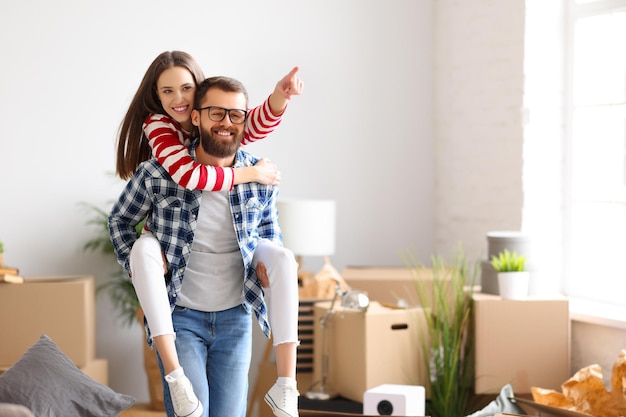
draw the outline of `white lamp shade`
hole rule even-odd
[[[302,256],[325,256],[335,254],[336,202],[331,200],[278,199],[277,204],[279,215],[279,222],[283,237],[283,244],[295,254]]]

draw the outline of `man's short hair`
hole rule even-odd
[[[248,94],[244,85],[239,81],[230,77],[220,76],[216,76],[207,78],[197,86],[194,99],[195,108],[198,109],[202,100],[210,88],[217,88],[223,91],[241,93],[244,95],[246,108],[242,110],[247,110],[248,106]]]

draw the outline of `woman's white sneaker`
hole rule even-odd
[[[280,417],[299,417],[298,408],[298,399],[299,393],[295,386],[274,384],[264,397],[265,402],[271,407],[275,416]]]
[[[165,379],[168,383],[172,402],[176,416],[181,417],[198,417],[202,415],[203,411],[203,406],[195,394],[191,383],[188,378],[184,375],[178,378],[174,378],[166,374]]]

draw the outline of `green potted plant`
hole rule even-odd
[[[108,212],[90,204],[82,203],[92,214],[87,223],[95,229],[95,235],[85,243],[83,249],[89,251],[98,251],[111,258],[112,262],[115,266],[115,270],[111,275],[110,279],[97,287],[97,294],[107,292],[114,307],[125,324],[130,326],[138,321],[143,328],[144,318],[143,313],[133,285],[127,273],[117,262],[113,245],[110,238],[108,223]],[[150,399],[150,409],[157,411],[164,411],[162,384],[155,351],[150,349],[144,341],[144,366],[148,380]],[[143,227],[143,221],[136,228],[139,236]],[[142,338],[145,337],[142,331]]]
[[[426,322],[426,334],[420,338],[422,342],[421,353],[424,365],[428,372],[430,399],[427,403],[427,415],[438,417],[465,416],[473,390],[474,370],[474,336],[472,326],[473,290],[478,270],[476,262],[471,266],[460,245],[457,254],[448,260],[440,256],[431,257],[432,268],[426,268],[414,255],[408,254],[402,257],[413,278],[418,299],[423,309]],[[428,275],[432,275],[432,293],[427,290],[428,286],[423,284],[424,279],[430,279]]]
[[[491,264],[497,272],[499,293],[503,299],[514,300],[523,300],[527,298],[528,292],[530,273],[525,269],[526,263],[526,257],[522,255],[518,255],[515,251],[511,251],[505,249],[496,255],[492,255]]]
[[[0,265],[3,265],[3,258],[4,248],[3,243],[4,242],[0,241]]]
[[[93,205],[82,203],[92,213],[92,217],[86,223],[95,229],[95,235],[83,245],[83,249],[87,251],[94,251],[99,252],[111,258],[115,266],[115,270],[111,275],[111,279],[102,284],[97,287],[97,293],[99,294],[103,291],[108,292],[114,307],[118,310],[118,314],[125,324],[129,326],[137,321],[137,315],[140,308],[140,304],[131,281],[126,272],[117,262],[115,257],[114,248],[110,238],[108,223],[108,212],[105,211]],[[142,228],[138,226],[138,234]]]

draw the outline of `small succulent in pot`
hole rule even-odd
[[[491,263],[495,270],[499,272],[521,272],[525,270],[526,257],[522,255],[518,255],[515,251],[511,252],[507,248],[496,256],[492,254]]]

